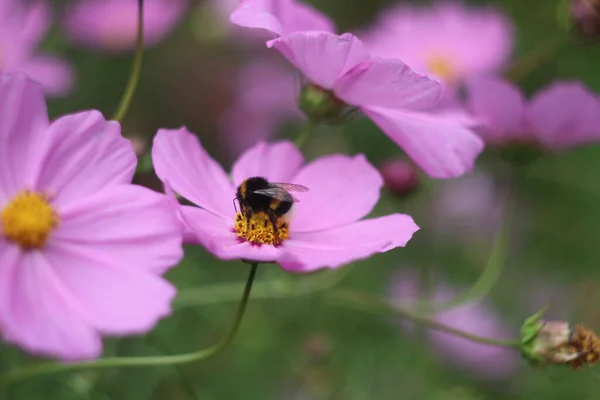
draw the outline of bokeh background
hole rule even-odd
[[[482,272],[502,221],[506,220],[506,195],[515,199],[506,260],[501,278],[482,302],[445,315],[444,322],[483,335],[517,339],[522,320],[551,302],[550,317],[584,324],[600,330],[600,238],[600,147],[590,146],[541,158],[525,170],[510,165],[491,152],[482,155],[474,171],[461,179],[435,182],[420,173],[418,187],[408,195],[397,196],[385,190],[374,215],[400,211],[412,215],[421,228],[408,246],[333,271],[304,275],[287,274],[274,265],[261,265],[257,284],[242,325],[233,343],[221,354],[200,363],[180,366],[83,372],[27,381],[6,394],[12,399],[109,400],[178,399],[348,399],[597,399],[600,373],[590,367],[576,373],[567,367],[532,367],[520,359],[517,353],[472,345],[430,333],[390,315],[343,307],[323,296],[335,286],[364,291],[409,306],[416,297],[439,292],[456,294],[469,288]],[[218,10],[216,2],[191,1],[189,11],[166,40],[146,51],[139,89],[123,125],[123,133],[138,145],[142,158],[158,128],[186,125],[224,166],[230,166],[239,150],[237,139],[223,130],[223,120],[238,95],[238,73],[260,57],[278,56],[260,48],[242,44]],[[106,340],[105,355],[156,355],[188,352],[214,344],[229,328],[249,267],[245,263],[218,261],[199,247],[187,247],[185,260],[167,276],[181,290],[173,314],[147,336]],[[558,0],[478,0],[467,4],[495,6],[515,24],[515,47],[512,60],[517,63],[549,47],[549,55],[519,80],[519,85],[529,94],[557,79],[578,79],[600,94],[600,41],[583,38],[565,27]],[[51,116],[92,108],[99,109],[109,116],[114,112],[128,78],[132,53],[114,54],[72,46],[58,23],[44,41],[43,50],[64,56],[74,64],[77,74],[75,88],[67,98],[49,100]],[[320,128],[304,148],[308,159],[332,152],[365,153],[374,165],[401,154],[399,149],[367,119],[356,119],[342,126]],[[315,0],[310,2],[335,20],[341,33],[366,27],[389,0]],[[33,360],[13,348],[1,346],[0,366],[4,371]],[[301,127],[293,117],[279,129],[278,137],[294,138]],[[161,190],[157,179],[148,171],[138,174],[137,182]],[[250,119],[239,125],[239,138],[253,126]],[[58,16],[69,1],[56,1],[52,4]]]

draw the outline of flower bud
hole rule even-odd
[[[397,196],[404,196],[414,191],[419,186],[419,175],[417,167],[408,160],[399,158],[389,160],[378,166],[384,180],[385,187],[393,194]]]
[[[134,135],[133,135],[128,137],[128,138],[135,153],[138,157],[142,156],[146,151],[148,146],[147,147],[147,142],[142,136]]]
[[[600,0],[571,0],[569,9],[570,13],[570,17],[581,33],[590,36],[600,36]]]
[[[545,310],[527,319],[521,329],[521,351],[524,358],[533,363],[546,363],[562,365],[569,365],[575,370],[579,370],[586,364],[593,365],[597,363],[600,358],[600,340],[594,332],[579,324],[571,327],[568,322],[560,321],[546,321],[539,319]]]
[[[304,87],[301,91],[299,99],[299,107],[304,114],[311,120],[315,122],[322,123],[334,124],[342,122],[353,110],[352,108],[335,97],[331,91],[309,84]]]

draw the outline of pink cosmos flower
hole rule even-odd
[[[137,33],[137,0],[78,0],[67,10],[64,20],[64,24],[67,34],[73,42],[83,47],[88,47],[111,52],[126,52],[135,48]],[[144,40],[146,46],[152,46],[164,39],[176,25],[187,9],[188,0],[144,0]]]
[[[182,206],[181,211],[184,220],[197,237],[196,242],[204,245],[208,250],[221,259],[244,259],[265,262],[277,262],[285,269],[297,272],[307,272],[322,268],[333,268],[405,245],[418,228],[410,216],[398,214],[364,220],[360,220],[371,211],[378,200],[383,181],[377,170],[367,162],[364,156],[333,155],[320,158],[306,165],[299,150],[289,142],[284,141],[271,144],[259,143],[248,150],[234,163],[230,177],[207,153],[194,135],[183,128],[177,130],[160,129],[155,138],[152,153],[155,169],[160,179],[172,185],[173,190],[200,207]],[[299,199],[291,214],[274,224],[262,213],[255,213],[249,220],[241,213],[237,213],[232,202],[236,196],[236,188],[250,177],[262,177],[270,181],[303,185],[309,188],[308,192],[294,194]]]
[[[170,314],[170,304],[176,289],[159,275],[182,259],[182,228],[172,203],[168,197],[130,183],[136,166],[136,157],[128,141],[121,136],[119,123],[105,120],[98,111],[88,111],[62,117],[49,123],[41,88],[21,74],[0,74],[0,332],[3,338],[33,353],[52,356],[67,360],[94,358],[99,356],[102,348],[101,335],[126,335],[147,332],[163,317]]]
[[[549,149],[560,150],[600,140],[600,99],[580,82],[559,81],[539,92],[528,102],[515,84],[491,77],[470,80],[467,86],[468,91],[468,104],[471,110],[481,121],[480,135],[490,144],[500,144],[508,142],[519,142],[536,144]]]
[[[223,140],[223,144],[231,155],[237,156],[246,149],[260,141],[272,138],[278,129],[286,122],[292,120],[300,120],[302,117],[295,100],[299,91],[299,83],[287,68],[282,67],[275,63],[264,60],[252,62],[243,68],[238,75],[237,84],[237,97],[225,113],[221,121],[221,126],[224,134],[220,136]]]
[[[262,29],[268,32],[274,37],[290,33],[301,31],[335,31],[335,26],[329,17],[309,5],[296,0],[240,0],[239,4],[235,10],[231,15],[231,23],[245,27]]]
[[[47,94],[51,96],[62,96],[71,90],[73,73],[69,65],[61,59],[45,54],[36,54],[36,50],[49,28],[51,21],[50,10],[47,4],[41,1],[3,0],[0,5],[0,72],[20,71],[27,74],[31,78],[42,84]]]
[[[507,63],[513,46],[512,26],[503,14],[491,7],[477,8],[468,6],[456,1],[441,1],[433,6],[427,7],[418,7],[405,4],[392,6],[382,12],[378,22],[371,28],[359,35],[371,53],[376,56],[397,58],[402,60],[415,70],[435,77],[444,83],[452,85],[461,82],[468,77],[498,71]]]
[[[468,371],[482,379],[491,380],[505,380],[515,373],[519,364],[519,357],[515,352],[509,349],[491,346],[463,339],[440,331],[430,330],[427,335],[433,347],[435,356],[448,363]],[[511,331],[504,325],[495,312],[488,304],[480,303],[467,303],[442,312],[435,317],[437,321],[449,326],[484,337],[502,339],[510,339]],[[396,278],[392,287],[392,296],[401,307],[410,307],[419,297],[419,281],[414,271],[401,274]],[[436,304],[443,304],[452,299],[458,294],[458,290],[439,283],[433,287],[431,293],[424,301],[432,301]],[[408,328],[411,324],[404,324]]]
[[[436,115],[427,112],[439,99],[442,89],[437,82],[414,72],[403,63],[394,59],[372,58],[365,49],[361,41],[349,33],[339,36],[326,32],[298,32],[270,41],[267,45],[276,49],[304,74],[310,83],[310,89],[331,97],[334,104],[343,103],[359,109],[410,156],[416,164],[432,177],[445,178],[458,176],[471,169],[475,159],[483,148],[483,143],[473,132],[464,126],[464,118],[443,114]]]
[[[456,240],[473,244],[483,242],[485,247],[492,243],[501,225],[505,212],[507,200],[506,190],[497,184],[492,174],[485,170],[477,169],[473,172],[457,179],[445,181],[435,186],[433,194],[431,208],[428,213],[431,223],[430,228],[437,235],[451,241]]]

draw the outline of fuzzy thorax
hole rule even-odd
[[[0,221],[2,225],[2,230],[5,237],[26,249],[37,248],[41,248],[57,225],[59,221],[58,217],[51,204],[47,195],[29,191],[25,191],[18,194],[2,211],[0,215]]]
[[[238,212],[235,221],[235,230],[238,237],[253,244],[259,245],[264,244],[277,246],[289,238],[289,223],[285,217],[281,217],[277,218],[275,227],[266,214],[261,212],[251,213],[249,218]]]

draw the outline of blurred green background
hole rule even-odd
[[[474,372],[440,360],[423,330],[406,331],[392,317],[341,307],[323,298],[320,289],[332,283],[387,297],[398,275],[409,270],[426,278],[421,281],[435,285],[437,280],[464,290],[476,280],[485,265],[498,225],[482,218],[444,211],[445,193],[464,180],[440,182],[423,177],[417,192],[401,199],[384,192],[374,215],[400,211],[412,215],[421,228],[408,246],[347,266],[342,270],[301,276],[284,273],[275,265],[260,266],[258,284],[238,334],[230,347],[215,357],[199,363],[173,367],[122,369],[66,374],[23,382],[4,395],[12,399],[109,400],[178,399],[349,399],[597,399],[600,374],[591,367],[575,373],[568,367],[535,368],[518,359],[514,373],[502,379],[480,379]],[[591,146],[550,157],[543,157],[527,170],[510,175],[518,202],[510,232],[510,245],[503,274],[485,301],[516,339],[521,321],[552,301],[551,317],[585,323],[600,330],[598,283],[600,279],[600,147]],[[123,134],[150,142],[158,127],[175,128],[185,124],[227,168],[232,161],[219,144],[218,119],[233,99],[235,73],[252,55],[217,31],[202,2],[194,2],[191,11],[168,39],[146,52],[140,86],[123,126]],[[220,262],[198,247],[187,247],[185,260],[167,275],[182,292],[173,314],[148,336],[106,341],[105,355],[153,355],[185,353],[211,345],[225,333],[231,322],[249,267],[241,262]],[[494,5],[506,13],[516,26],[516,47],[513,59],[517,61],[545,47],[560,44],[551,56],[518,83],[529,93],[557,79],[579,79],[600,93],[600,42],[583,39],[561,27],[557,18],[558,0],[480,0],[472,3]],[[57,26],[44,44],[47,50],[62,54],[74,63],[78,75],[76,89],[68,98],[49,102],[52,116],[90,108],[100,109],[107,116],[114,113],[128,76],[132,55],[114,56],[71,48]],[[375,164],[401,152],[365,118],[338,128],[322,128],[304,149],[308,159],[332,152],[363,153]],[[387,2],[382,0],[312,0],[313,4],[334,19],[343,32],[366,25]],[[493,154],[484,154],[475,173],[492,181],[492,200],[501,202],[507,167]],[[4,345],[0,362],[3,371],[34,360]],[[139,176],[137,182],[159,189],[157,179],[151,173]],[[299,127],[289,126],[281,134],[293,138]]]

